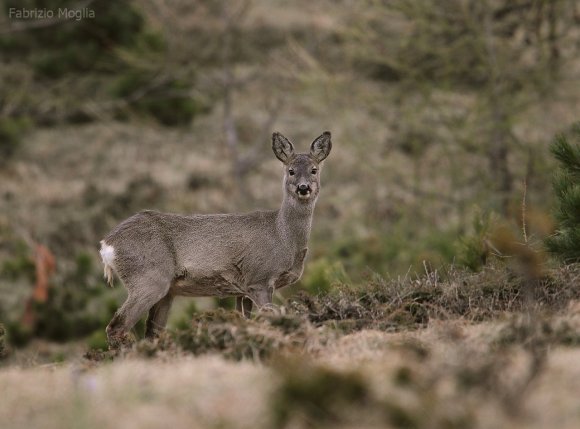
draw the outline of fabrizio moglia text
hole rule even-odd
[[[9,8],[8,13],[9,19],[25,20],[34,19],[32,20],[53,19],[73,19],[78,21],[84,19],[90,19],[95,18],[95,10],[88,8],[81,8],[77,9],[65,8],[52,9],[40,8],[33,8],[29,9],[23,8]]]

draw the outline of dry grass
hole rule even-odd
[[[24,369],[13,366],[0,370],[0,383],[3,393],[0,408],[2,427],[11,428],[80,426],[85,427],[157,427],[169,424],[173,427],[226,428],[291,428],[336,427],[455,428],[482,427],[534,428],[551,427],[572,428],[578,425],[576,390],[580,375],[574,362],[580,358],[580,349],[567,347],[578,343],[568,341],[570,332],[580,333],[580,318],[573,305],[558,316],[541,316],[541,322],[529,324],[523,316],[503,322],[469,323],[462,319],[429,322],[425,329],[394,333],[367,329],[344,335],[324,335],[325,329],[314,330],[308,335],[323,338],[315,349],[272,355],[265,365],[258,363],[263,360],[249,356],[237,362],[217,356],[193,357],[186,351],[159,352],[154,358],[140,359],[138,350],[109,362],[94,363],[86,360]],[[563,334],[545,334],[547,325],[555,333],[564,324],[568,327]],[[263,330],[270,330],[269,321],[251,321],[248,326],[263,324]],[[239,322],[220,320],[215,326]]]
[[[254,423],[263,423],[260,416],[265,414],[265,396],[268,392],[267,370],[248,364],[228,364],[217,358],[193,359],[183,359],[171,362],[153,362],[126,360],[88,370],[77,364],[22,370],[15,368],[7,368],[1,372],[3,399],[0,403],[1,427],[10,428],[115,427],[138,428],[152,428],[167,425],[182,427],[193,424],[199,427],[215,427],[219,425],[251,428]]]
[[[289,302],[288,306],[297,314],[305,314],[315,326],[330,325],[347,331],[366,328],[389,330],[397,330],[423,326],[431,319],[463,318],[470,321],[480,321],[492,319],[506,313],[528,310],[532,308],[555,311],[561,309],[574,299],[580,299],[580,292],[576,287],[580,277],[580,266],[569,266],[548,271],[538,282],[531,285],[509,269],[499,265],[485,267],[481,272],[473,274],[451,267],[441,275],[435,272],[416,278],[409,277],[387,280],[379,279],[356,289],[345,285],[338,285],[332,293],[316,297],[304,294]],[[533,304],[531,305],[527,294],[531,288]]]
[[[219,354],[227,359],[266,362],[274,361],[282,355],[313,355],[325,348],[329,341],[357,331],[370,330],[389,332],[407,332],[428,326],[432,321],[459,320],[472,323],[493,320],[512,319],[514,314],[552,315],[562,310],[572,301],[580,298],[577,288],[580,266],[569,266],[550,271],[536,284],[533,304],[526,292],[529,285],[504,267],[488,267],[476,274],[450,269],[443,280],[433,273],[413,279],[378,280],[363,287],[354,288],[338,284],[330,293],[313,296],[303,293],[287,301],[284,306],[274,307],[250,319],[245,319],[238,313],[221,309],[194,314],[190,328],[169,332],[154,342],[142,341],[125,354],[152,357],[190,353],[196,356],[207,354]],[[574,345],[580,343],[580,339],[573,327],[566,324],[543,323],[539,320],[512,320],[497,340],[497,344],[524,343],[531,337],[540,346],[552,343]],[[98,361],[108,356],[98,352],[92,352],[87,356]]]
[[[14,397],[0,406],[0,418],[8,427],[57,426],[75,420],[88,427],[154,427],[163,421],[175,427],[240,428],[386,427],[403,428],[536,428],[549,427],[576,428],[579,422],[575,393],[580,377],[573,360],[580,358],[580,309],[576,292],[578,268],[572,266],[550,272],[537,295],[536,306],[527,306],[517,287],[519,281],[507,271],[494,268],[473,276],[451,271],[445,281],[433,277],[393,282],[377,282],[364,290],[339,289],[326,296],[296,299],[285,306],[247,320],[234,313],[221,310],[195,315],[190,329],[168,335],[153,343],[141,342],[112,360],[81,360],[77,363],[25,369],[10,367],[0,371],[0,385],[15,391]],[[414,318],[409,302],[425,307],[420,318]],[[394,318],[389,315],[407,312],[408,316]],[[27,384],[34,379],[36,388]]]

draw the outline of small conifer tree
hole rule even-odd
[[[6,354],[5,334],[5,330],[3,325],[0,322],[0,359],[2,359]]]
[[[557,223],[556,233],[545,240],[549,250],[564,261],[569,263],[574,262],[580,262],[580,123],[573,125],[571,136],[560,135],[556,137],[550,148],[552,153],[559,163],[559,167],[555,175],[553,184],[556,200],[555,216]]]

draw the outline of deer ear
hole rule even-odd
[[[293,157],[294,155],[294,148],[292,144],[288,139],[278,132],[274,132],[272,136],[272,148],[277,158],[286,165]]]
[[[310,155],[319,163],[323,161],[329,154],[331,150],[332,146],[331,137],[331,133],[326,130],[323,134],[314,140],[311,146]]]

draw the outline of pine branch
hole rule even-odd
[[[573,147],[568,141],[567,137],[562,134],[556,137],[550,148],[551,152],[565,170],[575,175],[580,175],[580,146],[577,145]],[[578,137],[580,137],[580,133],[578,133]]]
[[[553,253],[568,263],[580,261],[580,144],[572,144],[566,135],[562,134],[556,137],[550,147],[550,151],[559,163],[559,169],[554,176],[553,187],[557,200],[557,204],[554,214],[559,226],[556,233],[546,240],[546,246]],[[572,136],[580,143],[580,124],[576,124],[572,130]]]

